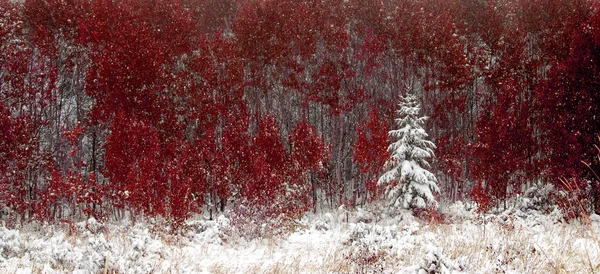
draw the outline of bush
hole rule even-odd
[[[521,199],[517,203],[517,208],[524,212],[527,211],[534,210],[539,211],[545,213],[550,213],[556,208],[555,197],[557,194],[556,190],[552,184],[546,184],[538,183],[526,190]]]

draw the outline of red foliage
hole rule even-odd
[[[98,219],[105,217],[100,212],[96,210],[96,207],[102,205],[104,196],[104,186],[98,184],[95,172],[91,172],[87,179],[83,178],[81,173],[76,170],[67,170],[64,175],[55,167],[48,167],[49,177],[47,181],[47,186],[40,194],[39,202],[35,203],[34,213],[35,217],[41,220],[50,220],[55,219],[61,215],[61,211],[52,210],[59,206],[70,205],[74,207],[83,207],[83,213],[89,216],[93,216]],[[52,213],[58,216],[51,216]]]
[[[322,137],[318,135],[314,127],[305,121],[300,121],[289,135],[289,141],[291,149],[290,157],[291,163],[289,174],[289,181],[290,187],[284,196],[286,201],[286,210],[293,216],[299,216],[308,210],[311,204],[318,201],[309,201],[309,193],[314,190],[311,182],[319,171],[323,171],[323,166],[329,158],[329,147],[323,142]]]
[[[230,122],[224,127],[223,137],[219,143],[220,149],[218,155],[223,155],[220,157],[216,157],[214,164],[216,173],[215,180],[217,191],[222,199],[226,199],[234,189],[243,189],[243,186],[250,177],[254,163],[252,158],[253,152],[250,142],[251,138],[247,133],[248,125],[248,116],[243,107],[238,117],[230,112],[227,116]]]
[[[495,103],[488,105],[477,124],[476,133],[479,141],[471,148],[476,161],[471,166],[473,174],[477,179],[486,182],[488,195],[502,201],[507,198],[509,186],[514,186],[518,190],[523,183],[532,178],[535,173],[535,167],[532,161],[533,154],[536,149],[536,144],[532,136],[532,129],[528,123],[528,118],[531,114],[526,102],[514,105],[518,97],[518,89],[514,81],[506,83],[498,94]]]
[[[358,164],[361,172],[366,173],[376,174],[380,172],[387,159],[388,136],[389,126],[385,120],[381,119],[377,108],[372,108],[369,114],[369,120],[362,123],[357,127],[357,140],[354,146],[354,153],[353,158],[354,162]]]
[[[260,121],[258,125],[258,131],[252,142],[251,149],[251,170],[249,170],[250,178],[242,188],[242,195],[251,201],[255,201],[260,205],[264,205],[271,201],[281,190],[288,168],[288,156],[283,146],[280,136],[279,125],[273,116],[264,116]]]
[[[111,181],[112,186],[110,196],[117,203],[130,206],[134,210],[149,214],[163,214],[165,210],[167,185],[161,173],[161,167],[162,159],[158,131],[146,120],[133,117],[127,117],[120,111],[111,123],[110,133],[107,137],[105,149],[106,153],[105,157],[106,175]]]
[[[158,1],[152,5],[133,0],[116,2],[106,1],[94,1],[90,10],[91,16],[84,17],[79,24],[79,41],[89,46],[91,50],[89,56],[94,65],[88,68],[86,83],[86,92],[96,100],[92,116],[93,120],[105,121],[121,110],[139,115],[158,115],[161,110],[157,102],[163,99],[160,93],[170,82],[170,75],[177,59],[182,55],[190,52],[196,36],[189,13],[177,3],[169,1]],[[154,116],[153,120],[159,120]]]
[[[357,54],[357,58],[365,60],[365,74],[369,76],[374,74],[373,70],[381,65],[383,56],[383,53],[385,49],[385,45],[382,36],[378,36],[372,33],[373,32],[368,32],[360,50]]]
[[[12,118],[9,111],[0,100],[0,130],[2,133],[0,137],[0,173],[3,177],[0,177],[0,197],[1,203],[6,205],[20,213],[24,213],[31,205],[34,201],[27,199],[27,194],[30,189],[26,182],[27,174],[30,166],[35,167],[36,163],[35,154],[35,149],[37,145],[33,138],[33,127],[25,118]]]
[[[289,137],[291,149],[291,157],[294,169],[300,174],[310,171],[316,171],[323,168],[323,164],[328,158],[328,149],[325,145],[321,137],[317,133],[314,127],[305,121],[300,121],[296,126],[296,128],[291,132]]]
[[[376,178],[384,165],[387,159],[388,138],[389,126],[385,119],[380,118],[379,110],[373,107],[369,113],[369,120],[362,123],[357,127],[357,140],[354,145],[353,161],[359,166],[361,172],[367,174],[367,177],[370,177],[366,183],[366,187],[372,200],[380,196],[377,186],[377,180]]]
[[[594,3],[584,0],[482,1],[396,0],[392,1],[230,0],[138,1],[37,0],[5,1],[0,1],[0,200],[23,216],[35,215],[42,219],[56,218],[58,205],[76,206],[78,214],[101,214],[98,204],[121,207],[134,211],[167,216],[178,226],[193,212],[203,210],[205,194],[214,203],[249,201],[260,206],[269,205],[272,212],[296,214],[311,205],[307,195],[313,186],[329,186],[328,192],[350,193],[347,182],[358,168],[366,181],[353,190],[366,189],[376,197],[375,178],[385,161],[389,114],[394,108],[386,103],[380,110],[369,105],[387,101],[405,85],[418,90],[431,121],[440,159],[434,167],[453,183],[474,180],[486,183],[473,189],[475,199],[488,204],[504,198],[523,183],[540,176],[581,176],[594,153],[591,143],[600,126],[599,113],[600,13]],[[368,110],[369,118],[351,131]],[[329,203],[346,200],[342,193]],[[338,185],[316,184],[335,179]],[[332,142],[332,158],[325,140]],[[308,121],[319,125],[319,134]],[[261,117],[266,111],[278,115]],[[353,167],[347,157],[353,152]],[[352,148],[347,141],[357,140]]]
[[[472,189],[470,195],[472,199],[476,202],[478,206],[477,211],[480,213],[485,213],[491,208],[492,204],[489,196],[482,185],[478,182]]]
[[[194,210],[193,206],[198,203],[203,203],[204,185],[204,177],[192,162],[194,159],[192,150],[189,143],[185,143],[181,149],[177,152],[178,156],[170,162],[166,164],[165,179],[169,184],[165,199],[166,199],[169,211],[169,215],[172,219],[175,226],[181,225]]]
[[[52,101],[52,91],[56,88],[57,76],[57,69],[50,57],[43,55],[43,49],[31,39],[32,32],[27,31],[29,26],[27,18],[24,14],[26,9],[21,3],[13,3],[9,1],[0,1],[0,133],[0,197],[1,203],[15,210],[17,214],[33,214],[34,205],[39,198],[41,187],[38,183],[43,175],[47,164],[50,160],[49,154],[40,149],[40,140],[39,129],[46,125],[45,117],[41,111]]]
[[[463,166],[462,159],[468,148],[463,139],[452,136],[449,134],[438,139],[436,143],[437,149],[436,149],[438,160],[439,167],[443,173],[451,178],[455,179],[460,178],[463,174],[464,170]]]
[[[596,12],[589,21],[573,31],[570,47],[567,57],[550,70],[548,80],[538,91],[538,96],[541,108],[541,127],[548,133],[544,137],[547,161],[545,164],[550,167],[550,174],[554,176],[580,177],[587,168],[580,161],[591,162],[596,152],[590,144],[594,143],[596,135],[600,130],[600,102],[600,96],[598,92],[600,88],[600,64],[600,34],[600,12]]]
[[[244,56],[262,61],[266,63],[281,62],[288,56],[292,55],[307,56],[315,51],[317,37],[314,32],[318,22],[315,18],[318,12],[315,8],[315,3],[311,1],[277,0],[256,1],[250,0],[243,2],[240,12],[236,18],[233,29]]]

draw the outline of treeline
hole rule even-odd
[[[378,197],[376,182],[387,157],[388,131],[392,125],[399,95],[409,90],[419,95],[426,115],[431,116],[426,128],[437,145],[434,167],[442,194],[447,201],[467,198],[474,186],[494,201],[502,202],[534,181],[555,182],[561,177],[592,178],[584,162],[599,170],[593,161],[595,136],[600,132],[600,16],[597,1],[521,0],[346,0],[143,0],[0,0],[0,202],[3,218],[55,220],[93,215],[99,218],[118,217],[125,211],[162,216],[179,223],[193,213],[222,211],[228,205],[259,210],[264,216],[296,216],[321,206],[362,205]],[[599,187],[581,179],[582,187]]]

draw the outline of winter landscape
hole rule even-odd
[[[534,209],[535,199],[523,198],[515,208],[496,214],[481,215],[474,212],[473,207],[459,202],[447,207],[447,222],[441,223],[419,221],[406,211],[391,217],[376,211],[360,210],[349,212],[342,208],[333,212],[316,215],[310,214],[294,223],[294,227],[283,236],[248,239],[242,236],[247,232],[222,215],[212,222],[200,218],[189,221],[186,229],[176,235],[165,232],[161,224],[142,222],[133,225],[129,222],[102,224],[93,219],[77,223],[72,227],[64,225],[29,225],[19,230],[0,229],[2,259],[0,269],[3,273],[180,273],[598,273],[600,259],[600,216],[594,215],[586,222],[563,223],[556,212],[545,214]]]
[[[65,0],[0,0],[0,273],[566,273],[600,273],[600,5],[594,0]]]

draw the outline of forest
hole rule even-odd
[[[505,203],[535,184],[549,183],[568,192],[566,196],[555,195],[558,202],[584,201],[590,212],[600,212],[599,164],[600,102],[600,2],[589,0],[74,0],[0,0],[0,219],[12,225],[35,220],[54,222],[94,217],[99,220],[118,219],[125,215],[161,217],[176,226],[198,212],[212,217],[228,209],[260,219],[280,218],[293,219],[324,208],[360,207],[383,198],[385,189],[378,181],[385,172],[392,140],[388,133],[395,128],[400,98],[412,93],[420,105],[428,138],[433,144],[430,170],[437,178],[439,204],[473,199],[483,211]]]

